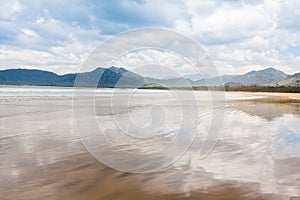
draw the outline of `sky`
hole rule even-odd
[[[34,68],[52,71],[59,74],[70,73],[79,71],[80,67],[94,49],[105,40],[112,37],[116,34],[136,28],[153,27],[165,28],[179,32],[196,41],[205,51],[212,60],[221,74],[239,74],[254,70],[260,70],[271,66],[290,74],[300,72],[300,0],[294,0],[163,0],[109,1],[87,0],[59,0],[45,1],[21,0],[17,1],[11,0],[0,0],[0,69],[17,68]],[[130,64],[134,65],[139,63],[131,59]],[[151,56],[151,51],[147,51],[147,57]],[[154,56],[158,52],[152,52]]]

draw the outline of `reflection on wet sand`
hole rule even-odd
[[[297,198],[300,194],[300,158],[298,154],[300,150],[300,131],[299,106],[298,102],[288,103],[276,103],[253,100],[241,101],[229,101],[226,105],[226,116],[222,134],[219,141],[212,152],[206,158],[200,158],[198,149],[201,144],[201,137],[197,139],[189,151],[177,161],[162,171],[142,174],[133,174],[117,171],[103,165],[89,154],[83,146],[74,128],[72,114],[71,98],[61,97],[34,98],[30,97],[2,97],[0,102],[1,106],[0,121],[0,191],[1,199],[121,199],[209,199],[282,199]]]
[[[300,100],[283,97],[271,97],[267,98],[255,99],[249,100],[245,100],[235,101],[235,103],[231,104],[232,109],[237,109],[247,113],[253,116],[256,116],[261,117],[269,121],[271,121],[275,119],[275,118],[279,118],[286,114],[293,114],[299,117],[300,111]]]

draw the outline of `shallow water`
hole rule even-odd
[[[170,162],[167,167],[159,171],[135,174],[118,171],[104,165],[93,157],[85,148],[77,132],[72,105],[73,88],[39,87],[0,87],[0,193],[1,199],[132,199],[138,196],[142,199],[175,199],[180,198],[195,199],[295,199],[300,196],[300,105],[296,103],[270,103],[253,101],[253,96],[237,94],[226,94],[226,103],[220,107],[217,101],[215,109],[220,113],[225,115],[213,116],[211,111],[212,107],[210,94],[206,92],[195,92],[198,110],[197,133],[193,145],[175,162]],[[118,146],[121,150],[141,154],[159,149],[172,142],[182,122],[191,122],[192,118],[182,118],[180,107],[185,105],[182,101],[178,102],[170,92],[153,90],[127,90],[99,89],[95,92],[89,88],[79,94],[84,98],[95,95],[95,114],[101,130],[112,143]],[[210,119],[218,120],[224,118],[221,132],[212,139],[218,139],[216,143],[205,134],[211,125]],[[113,158],[126,167],[126,158],[114,154],[111,148],[102,145],[101,141],[99,147],[105,150],[107,158]],[[156,160],[151,157],[151,163],[147,163],[148,157],[139,157],[146,166],[155,167],[161,158],[167,159],[171,155],[166,155],[162,152]],[[149,140],[143,140],[144,132],[135,130],[150,130],[159,133]],[[123,105],[120,99],[128,93],[132,94],[128,105]],[[122,121],[127,113],[136,126],[126,126],[128,121]],[[129,135],[121,136],[117,130],[125,127]],[[208,145],[214,146],[211,151],[203,153],[203,148]],[[86,106],[83,101],[80,105],[83,110]],[[132,160],[130,164],[139,162],[139,160]],[[115,95],[116,103],[110,100]],[[160,126],[164,128],[156,130]]]

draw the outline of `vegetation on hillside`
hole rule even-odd
[[[0,71],[0,85],[25,85],[48,86],[66,86],[71,87],[75,85],[77,87],[108,87],[150,89],[166,89],[189,90],[201,90],[234,91],[266,92],[300,92],[300,73],[287,76],[283,72],[270,68],[259,71],[253,71],[242,75],[230,76],[231,82],[225,82],[225,86],[210,86],[214,81],[214,85],[221,85],[222,83],[216,84],[215,78],[211,79],[211,83],[208,80],[204,81],[208,86],[200,85],[201,80],[197,81],[192,81],[188,79],[180,78],[175,78],[163,80],[144,77],[123,68],[111,67],[109,68],[98,68],[90,72],[87,72],[75,74],[58,75],[52,72],[38,70],[14,69],[4,70]],[[248,83],[250,80],[259,83],[248,85],[243,82]],[[270,84],[269,81],[281,79],[281,81]],[[267,85],[259,84],[262,82],[267,82]],[[198,81],[199,84],[195,85]]]
[[[209,88],[205,86],[197,87],[193,87],[194,90],[209,90],[207,89],[218,91],[237,91],[256,92],[273,92],[292,93],[300,93],[300,87],[288,86],[278,86],[280,87],[272,86],[260,86],[254,85],[252,86],[242,86],[232,87],[228,86],[222,87],[221,86],[217,87],[209,87]]]

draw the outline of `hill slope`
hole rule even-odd
[[[281,80],[272,84],[272,86],[290,86],[295,87],[300,86],[300,73],[297,73],[293,75],[288,75],[286,79]]]
[[[129,71],[123,68],[109,67],[111,68],[98,68],[92,71],[78,74],[74,74],[58,75],[52,72],[44,71],[40,70],[18,69],[14,69],[4,70],[0,71],[0,84],[5,85],[26,85],[49,86],[73,86],[77,75],[80,77],[80,82],[77,82],[79,86],[93,86],[98,82],[98,87],[116,87],[114,86],[123,87],[137,87],[149,83],[150,80],[139,75]]]
[[[10,70],[6,70],[0,71],[0,84],[19,85],[39,85],[43,86],[64,85],[71,85],[74,81],[75,75],[66,75],[60,76],[54,73],[46,71],[37,70],[13,69],[8,69]]]
[[[256,71],[252,71],[242,75],[224,75],[220,77],[223,79],[223,84],[232,83],[238,83],[242,85],[265,85],[280,81],[284,79],[288,76],[284,72],[277,70],[273,68],[267,68],[267,69]],[[219,78],[211,78],[213,79],[209,79],[196,81],[196,85],[205,85],[206,83],[213,86],[220,85],[219,82]]]
[[[220,77],[207,79],[203,79],[195,81],[190,79],[180,78],[172,78],[163,80],[145,77],[132,72],[123,68],[112,67],[108,68],[102,68],[100,67],[90,72],[75,74],[58,75],[52,72],[38,70],[18,69],[0,70],[0,84],[15,85],[26,85],[49,86],[73,86],[76,79],[77,86],[88,86],[92,87],[96,85],[99,87],[133,87],[135,88],[147,85],[160,85],[170,87],[189,87],[190,85],[195,86],[220,86],[221,84],[230,85],[272,85],[272,83],[279,85],[290,85],[297,86],[300,79],[300,73],[289,76],[283,72],[273,68],[269,68],[258,71],[253,71],[240,75],[224,75]],[[219,81],[221,77],[223,79],[223,83]]]

